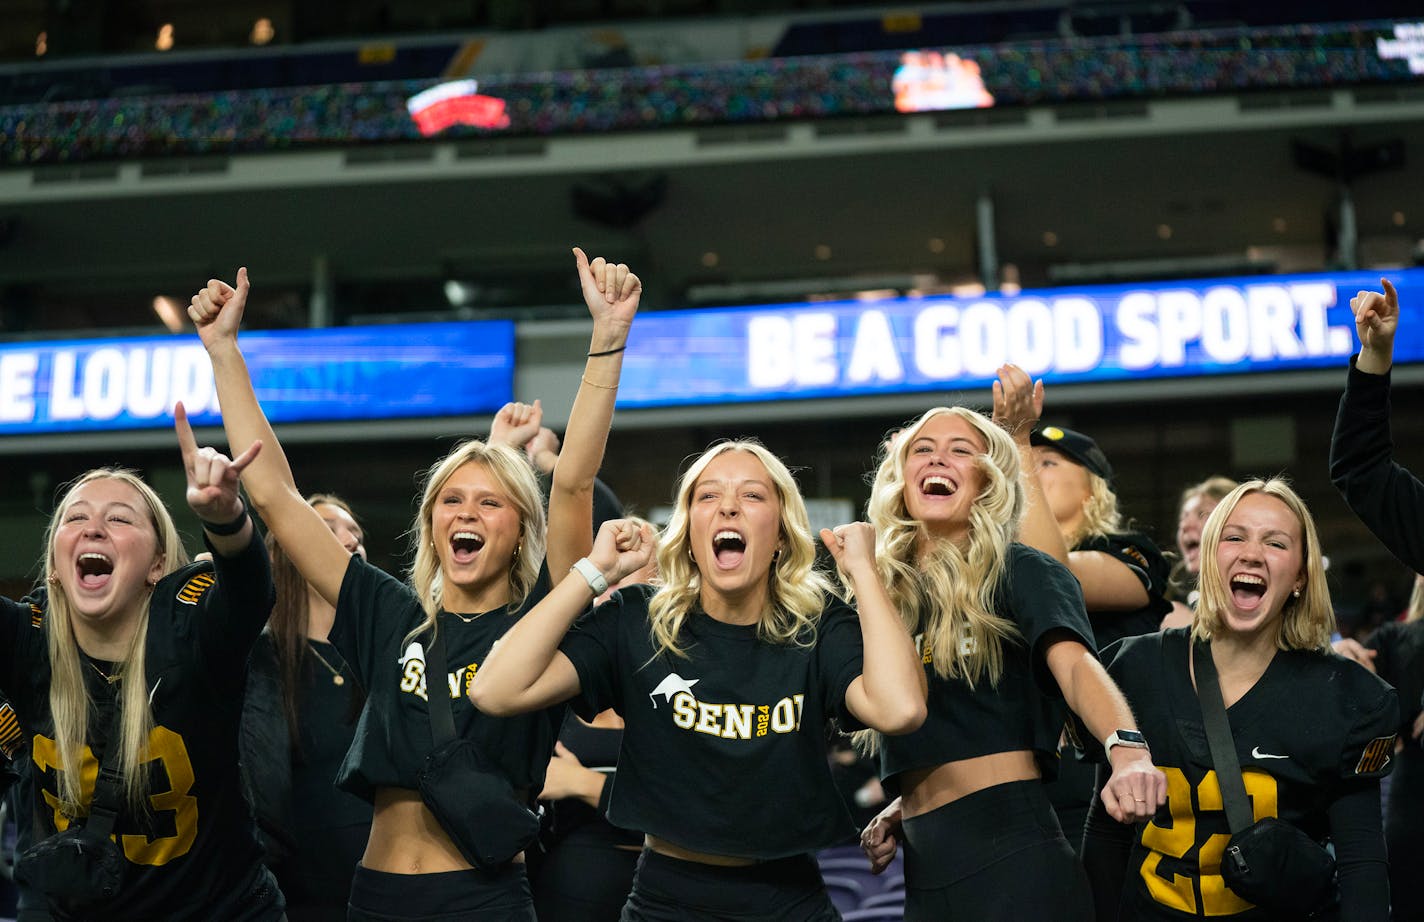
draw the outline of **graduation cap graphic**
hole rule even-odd
[[[679,692],[691,692],[691,687],[701,680],[697,679],[685,679],[675,673],[669,673],[654,689],[649,696],[656,710],[656,696],[662,695],[667,702],[671,702],[673,696]]]

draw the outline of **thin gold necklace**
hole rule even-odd
[[[310,651],[332,675],[332,684],[339,687],[344,685],[345,680],[340,670],[334,667],[319,653],[314,644],[309,641],[308,646]]]
[[[112,674],[104,672],[93,660],[85,658],[93,670],[108,683],[112,685],[121,680],[122,676],[122,672],[117,669]]]

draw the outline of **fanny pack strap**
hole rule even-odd
[[[456,738],[453,716],[454,702],[449,698],[447,689],[448,673],[443,636],[438,632],[438,621],[434,629],[434,637],[426,651],[427,665],[426,677],[427,693],[427,706],[434,746],[438,747]],[[438,678],[438,685],[432,681],[432,677]]]
[[[1197,693],[1201,708],[1205,731],[1222,796],[1229,827],[1234,834],[1254,824],[1254,814],[1248,799],[1216,671],[1208,642],[1198,641],[1193,644],[1193,656]]]

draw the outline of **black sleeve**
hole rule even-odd
[[[216,581],[211,591],[203,592],[198,602],[200,613],[196,626],[204,660],[211,664],[245,662],[254,642],[265,625],[275,601],[275,593],[270,568],[270,559],[264,544],[254,524],[248,546],[230,558],[214,552],[212,564]],[[182,601],[185,590],[202,577],[197,574],[179,590],[178,601]],[[222,670],[241,680],[246,672],[241,669]]]
[[[1398,699],[1396,691],[1357,664],[1342,663],[1348,674],[1342,677],[1347,703],[1351,705],[1353,722],[1347,726],[1342,740],[1338,777],[1347,784],[1366,779],[1377,779],[1389,773],[1394,764],[1394,748],[1400,722]]]
[[[1111,774],[1110,766],[1099,765],[1093,795],[1084,829],[1082,848],[1082,859],[1091,887],[1095,905],[1097,922],[1114,922],[1118,919],[1135,832],[1133,825],[1119,823],[1111,818],[1097,793],[1107,782]]]
[[[1345,392],[1341,399],[1330,448],[1330,478],[1352,510],[1391,553],[1414,572],[1424,571],[1424,482],[1393,461],[1393,445],[1390,427],[1390,375],[1371,375],[1358,371],[1352,356]]]
[[[866,728],[852,713],[846,703],[846,693],[850,684],[863,673],[863,639],[857,612],[840,599],[832,598],[827,601],[818,626],[816,654],[825,714],[837,720],[842,730],[849,733]]]
[[[378,657],[398,646],[401,638],[424,618],[424,613],[414,592],[409,586],[353,554],[350,559],[340,589],[333,626],[329,638],[347,664],[356,671],[362,687],[369,689],[378,670]]]
[[[1120,533],[1088,540],[1077,549],[1101,552],[1122,563],[1129,568],[1142,584],[1148,596],[1147,609],[1164,615],[1171,610],[1171,603],[1165,599],[1171,570],[1170,565],[1154,542],[1141,533]]]
[[[1043,693],[1060,700],[1062,692],[1047,665],[1045,656],[1046,640],[1057,641],[1065,638],[1065,634],[1080,642],[1091,652],[1098,650],[1086,611],[1079,582],[1067,567],[1045,554],[1022,545],[1011,545],[1006,566],[1007,602],[1018,629],[1030,649],[1036,682]],[[1050,632],[1058,635],[1048,639]]]
[[[32,619],[38,615],[32,612],[29,604],[25,601],[15,601],[5,597],[0,597],[0,649],[5,650],[5,655],[0,655],[0,692],[13,695],[16,691],[15,678],[22,667],[17,661],[21,645],[21,631],[31,630]]]
[[[1335,844],[1340,894],[1340,919],[1363,922],[1386,922],[1390,917],[1390,901],[1388,863],[1382,824],[1379,784],[1376,779],[1342,786],[1327,808],[1331,837]]]
[[[622,713],[623,689],[619,635],[621,630],[647,630],[647,601],[653,588],[646,586],[632,586],[618,590],[605,602],[576,621],[558,648],[571,662],[579,676],[580,692],[570,703],[575,713],[589,722],[602,711],[612,707]]]

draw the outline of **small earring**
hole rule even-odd
[[[57,574],[51,573],[47,578],[47,582],[51,585],[59,585],[59,579]]]
[[[695,555],[691,546],[689,546],[687,550],[688,556],[690,560],[694,563],[696,563]]]
[[[1301,592],[1299,588],[1292,590],[1292,598],[1299,599]]]

